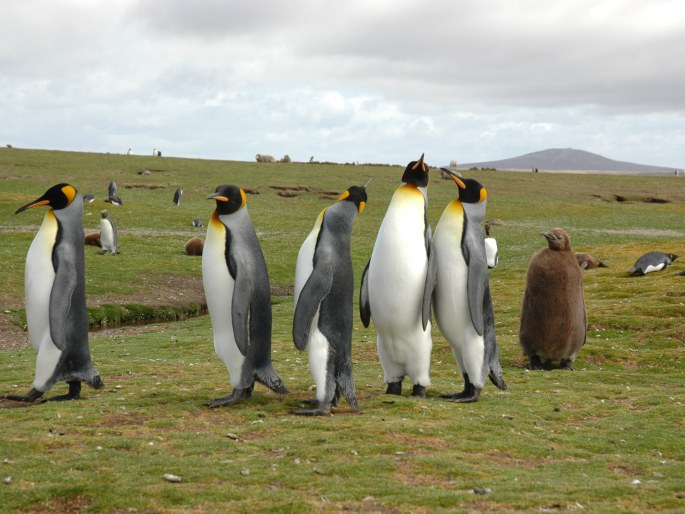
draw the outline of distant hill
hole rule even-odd
[[[626,173],[673,174],[675,168],[648,165],[614,160],[586,151],[567,148],[565,149],[548,149],[502,160],[471,163],[459,163],[458,167],[464,169],[475,167],[482,168],[495,168],[501,170],[529,170],[536,168],[540,171],[588,171]]]

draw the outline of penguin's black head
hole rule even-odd
[[[14,212],[17,214],[30,208],[47,205],[56,210],[62,209],[70,205],[78,193],[74,187],[66,183],[61,183],[51,187],[39,198],[21,207]]]
[[[221,185],[216,188],[215,193],[210,195],[205,199],[216,199],[217,211],[219,215],[231,214],[236,212],[246,204],[247,200],[245,192],[237,186],[233,185]]]
[[[402,182],[407,183],[412,183],[419,187],[427,187],[429,179],[429,167],[424,162],[424,154],[422,154],[418,161],[411,161],[407,166],[402,177]]]
[[[458,190],[459,200],[463,203],[479,203],[485,201],[487,198],[487,190],[479,182],[473,179],[465,178],[460,178],[457,174],[446,168],[440,168],[444,171],[449,174],[450,178],[456,183],[459,189]]]
[[[348,201],[353,203],[357,208],[359,216],[364,209],[367,201],[367,195],[366,191],[365,186],[351,186],[338,198],[337,202],[344,201]]]

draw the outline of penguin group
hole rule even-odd
[[[499,357],[489,271],[498,265],[497,243],[489,232],[495,222],[485,221],[488,192],[482,184],[443,167],[442,171],[456,187],[454,198],[445,206],[433,233],[428,218],[429,167],[422,156],[408,164],[388,205],[359,283],[359,316],[364,327],[375,326],[377,350],[387,395],[401,395],[404,379],[411,380],[411,396],[424,399],[431,384],[430,371],[433,346],[433,318],[450,349],[463,380],[463,390],[440,395],[448,401],[459,403],[478,402],[488,379],[499,389],[507,389]],[[202,255],[202,281],[211,323],[215,353],[226,364],[231,388],[228,394],[205,404],[211,408],[234,405],[250,399],[257,381],[280,395],[289,391],[273,364],[271,290],[265,258],[248,211],[246,191],[236,185],[219,185],[206,199],[214,202],[204,241],[195,237],[189,255]],[[82,382],[99,390],[104,384],[90,357],[85,292],[83,198],[72,185],[61,183],[50,188],[43,196],[17,209],[16,214],[41,205],[49,208],[27,254],[25,281],[27,322],[30,340],[37,353],[35,379],[27,395],[6,395],[5,399],[35,403],[58,381],[68,382],[68,393],[50,400],[79,399]],[[299,249],[295,269],[292,339],[298,351],[306,351],[316,394],[293,414],[310,416],[329,415],[343,397],[355,413],[360,411],[353,378],[352,353],[354,275],[351,242],[354,223],[367,204],[367,185],[352,185],[318,215]],[[560,228],[542,234],[549,246],[533,256],[527,274],[518,340],[533,370],[552,360],[559,360],[563,369],[569,369],[586,340],[587,318],[583,296],[582,268],[598,266],[591,257],[572,253],[568,234]],[[118,254],[117,230],[106,209],[101,212],[99,243],[103,253]],[[677,255],[651,253],[641,257],[629,273],[642,275],[668,266]],[[115,180],[108,187],[108,200],[118,199]],[[174,204],[179,205],[183,188],[176,190]],[[201,220],[194,220],[193,226],[203,227]]]

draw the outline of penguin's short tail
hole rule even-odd
[[[276,393],[285,394],[289,392],[286,386],[276,371],[270,366],[268,368],[256,369],[255,376],[256,380],[263,384]]]
[[[491,366],[491,368],[488,375],[492,383],[497,387],[502,390],[506,390],[507,386],[504,380],[503,371],[498,361],[495,366]]]
[[[351,376],[337,376],[336,379],[336,384],[339,390],[353,410],[359,413],[361,410],[356,399],[356,393],[354,383]]]

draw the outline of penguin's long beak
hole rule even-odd
[[[464,182],[453,172],[447,168],[441,168],[441,170],[447,173],[450,177],[457,185],[460,189],[466,189],[466,186]]]
[[[206,197],[206,200],[215,200],[219,201],[228,202],[229,200],[227,197],[222,195],[218,193],[213,193]]]
[[[15,215],[26,210],[32,208],[45,205],[49,205],[50,201],[41,197],[42,198],[40,198],[29,203],[19,208],[15,211]]]
[[[426,171],[426,167],[424,161],[424,157],[425,153],[422,153],[422,154],[418,161],[413,165],[412,170],[416,170],[420,165],[424,174]]]
[[[549,232],[543,232],[539,234],[549,241],[551,241],[555,239],[554,235]]]

